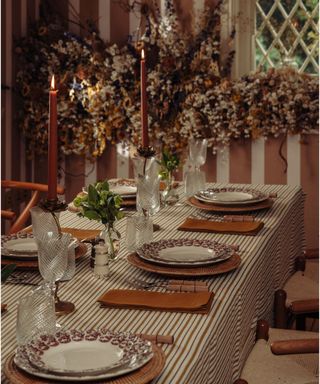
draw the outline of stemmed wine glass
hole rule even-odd
[[[194,165],[194,170],[189,170],[186,174],[185,183],[186,183],[185,187],[187,196],[191,196],[195,193],[200,190],[205,189],[205,173],[199,169],[206,162],[207,150],[207,146],[208,142],[207,139],[199,139],[191,138],[189,141],[189,163]]]
[[[200,166],[204,164],[205,164],[206,160],[207,152],[207,143],[208,143],[207,139],[199,139],[191,138],[189,141],[189,156],[192,164],[193,162],[196,171],[200,171]]]
[[[71,313],[75,310],[75,306],[72,302],[68,301],[61,301],[58,295],[59,283],[68,281],[72,279],[75,273],[75,249],[77,244],[77,240],[72,240],[68,247],[67,262],[67,266],[65,272],[61,278],[55,282],[55,290],[54,294],[56,314],[61,315]]]
[[[71,235],[66,233],[60,234],[56,234],[50,231],[42,233],[41,236],[37,236],[36,240],[38,247],[38,261],[40,273],[44,280],[45,284],[49,286],[52,292],[55,292],[55,298],[58,299],[57,293],[58,289],[57,282],[62,279],[68,270],[69,258],[72,259],[72,251],[74,260],[74,247],[70,247],[71,241]],[[64,303],[59,300],[55,300],[56,314],[69,313],[64,311]],[[65,276],[64,280],[66,280]]]
[[[159,164],[155,158],[134,158],[135,171],[137,186],[137,211],[143,213],[147,217],[152,216],[159,211],[160,207],[160,199],[159,186],[160,182],[159,169]]]
[[[137,211],[142,215],[133,222],[135,234],[143,233],[142,237],[144,242],[148,242],[152,241],[153,235],[153,225],[151,217],[160,210],[160,190],[159,192],[160,185],[159,164],[155,157],[146,158],[142,157],[135,157],[133,159],[137,189],[136,203]],[[129,233],[130,224],[127,228],[127,234]]]

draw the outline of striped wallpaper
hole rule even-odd
[[[231,144],[230,148],[215,156],[209,151],[205,168],[208,181],[240,183],[253,183],[302,185],[303,189],[306,194],[305,222],[308,247],[318,248],[318,135],[314,134],[302,137],[298,135],[287,138],[283,151],[288,161],[288,171],[284,173],[284,164],[277,152],[283,138],[265,140],[260,139],[253,142],[241,140],[235,141]],[[1,163],[2,178],[31,181],[46,182],[46,158],[38,158],[32,161],[25,158],[25,144],[17,129],[16,113],[19,107],[11,87],[14,83],[14,79],[16,67],[15,58],[12,54],[14,39],[27,34],[27,24],[38,17],[40,0],[2,0],[1,5],[1,42],[2,46],[1,65],[2,84],[10,88],[2,88],[1,107],[2,130],[1,135],[2,165]],[[120,43],[126,41],[127,35],[135,31],[139,22],[136,15],[127,14],[113,0],[52,0],[63,16],[69,20],[69,28],[75,32],[84,33],[79,27],[72,22],[75,10],[83,22],[89,18],[97,21],[102,37],[108,41]],[[66,200],[70,201],[83,185],[98,179],[117,177],[132,177],[132,167],[128,158],[128,151],[120,145],[114,146],[110,145],[94,165],[78,155],[69,156],[64,159],[62,164],[64,171],[60,183],[66,186]],[[205,0],[182,0],[185,9],[194,7],[196,15],[203,6]],[[163,9],[163,1],[159,1],[160,9]],[[182,176],[180,171],[178,178]]]

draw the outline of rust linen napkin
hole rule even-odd
[[[61,228],[62,232],[67,233],[69,233],[74,237],[81,241],[81,240],[88,239],[88,240],[93,239],[99,235],[101,231],[102,230],[91,230],[72,228]],[[32,231],[32,226],[29,226],[22,231],[24,232],[31,233]]]
[[[252,235],[256,235],[263,227],[265,223],[257,221],[251,222],[220,222],[205,220],[191,218],[187,218],[178,228],[178,230],[185,231],[195,232],[222,233],[231,234]]]
[[[97,301],[100,302],[102,307],[122,308],[131,309],[152,310],[176,312],[185,312],[205,314],[209,313],[214,294],[213,292],[181,293],[175,293],[151,292],[139,290],[124,290],[116,289],[105,292]]]
[[[80,240],[89,239],[87,240],[93,239],[99,235],[101,231],[102,230],[89,230],[73,228],[61,228],[62,232],[69,233],[74,237]]]

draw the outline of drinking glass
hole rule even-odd
[[[52,293],[49,287],[45,285],[42,285],[34,290],[27,296],[21,298],[18,303],[17,312],[16,335],[18,345],[22,345],[27,343],[32,339],[42,334],[54,334],[56,331],[56,318],[54,300]]]
[[[70,278],[71,274],[74,275],[74,247],[71,243],[71,235],[66,233],[57,235],[52,232],[44,232],[40,237],[36,237],[36,241],[38,246],[38,257],[39,271],[45,282],[51,289],[56,300],[56,314],[64,314],[72,312],[74,310],[74,306],[71,302],[72,307],[64,305],[64,302],[61,302],[58,297],[58,281],[64,278],[66,280]]]
[[[40,238],[48,232],[52,232],[56,236],[58,236],[60,230],[59,217],[59,212],[52,212],[44,210],[38,206],[31,208],[30,210],[32,221],[32,231],[35,238]]]
[[[137,195],[136,199],[137,211],[142,213],[146,216],[151,216],[158,212],[160,208],[160,194],[159,190],[160,182],[159,169],[159,165],[155,157],[148,158],[138,157],[133,159],[134,166],[135,170],[135,174],[137,186]]]
[[[75,306],[72,302],[68,301],[63,301],[59,299],[58,293],[59,287],[59,283],[68,281],[72,279],[75,273],[75,257],[76,239],[69,244],[67,254],[67,266],[65,272],[61,278],[55,282],[56,287],[55,288],[54,299],[55,297],[55,305],[56,313],[59,315],[71,313],[75,310]]]
[[[192,164],[194,164],[196,170],[200,170],[200,166],[204,164],[205,164],[206,160],[207,152],[207,146],[208,142],[207,139],[199,139],[191,138],[189,141],[189,157]]]
[[[185,193],[187,197],[191,197],[192,196],[197,192],[201,190],[205,189],[205,174],[203,171],[197,170],[191,170],[185,173]]]
[[[206,162],[207,150],[207,139],[195,139],[193,138],[189,140],[189,157],[188,161],[190,165],[192,165],[185,175],[185,192],[188,198],[193,195],[200,190],[205,189],[205,185],[206,181],[204,172],[199,169]]]
[[[45,281],[51,286],[57,281],[62,278],[67,268],[68,262],[68,249],[71,239],[71,235],[65,233],[60,235],[56,235],[52,232],[43,233],[41,237],[36,237],[36,241],[38,246],[38,256],[39,270],[41,275]]]
[[[153,223],[151,217],[146,217],[141,215],[141,216],[128,217],[126,225],[126,245],[129,252],[134,252],[144,244],[151,242],[153,238]]]

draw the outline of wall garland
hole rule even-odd
[[[141,47],[145,46],[148,69],[148,90],[149,134],[153,141],[179,153],[186,147],[189,137],[207,137],[214,151],[229,145],[231,139],[240,138],[276,137],[282,134],[302,134],[318,129],[318,78],[297,73],[293,68],[272,69],[267,72],[255,72],[235,81],[229,80],[234,53],[232,49],[222,58],[220,33],[223,8],[222,0],[204,10],[197,27],[191,32],[185,29],[172,0],[166,0],[166,13],[162,17],[155,1],[141,6],[140,10],[145,22],[145,30],[138,43],[130,40],[123,46],[107,43],[100,38],[98,31],[93,23],[88,22],[86,38],[67,32],[67,26],[50,10],[50,15],[42,10],[40,20],[30,27],[28,36],[16,42],[16,52],[20,69],[17,74],[16,87],[22,101],[20,127],[27,140],[28,155],[43,154],[47,151],[48,100],[49,78],[53,72],[58,78],[59,90],[59,139],[61,152],[65,154],[80,154],[92,158],[99,157],[110,143],[124,143],[136,145],[140,142],[140,97],[139,60]],[[224,44],[232,46],[235,30]]]

